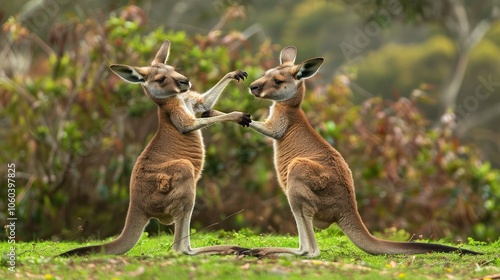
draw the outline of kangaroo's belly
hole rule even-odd
[[[320,141],[313,137],[305,137],[303,134],[302,137],[295,136],[289,137],[284,137],[283,139],[274,141],[274,149],[275,153],[274,160],[276,170],[281,187],[286,190],[289,168],[293,161],[298,158],[310,160],[325,169],[325,171],[338,166],[341,155],[325,141]]]
[[[196,181],[200,178],[203,167],[204,157],[204,149],[200,131],[195,131],[190,133],[178,135],[175,137],[169,137],[163,134],[163,138],[156,135],[138,158],[134,170],[134,174],[163,174],[168,173],[171,168],[170,166],[182,162],[182,166],[188,167],[192,168],[192,173],[195,180]],[[191,163],[186,165],[186,162]]]

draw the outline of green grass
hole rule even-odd
[[[134,278],[157,279],[316,279],[500,279],[500,240],[489,244],[471,240],[462,247],[484,253],[484,255],[474,256],[441,253],[417,255],[375,256],[368,255],[356,247],[335,227],[315,233],[322,252],[319,257],[312,259],[301,257],[285,257],[261,259],[233,256],[184,256],[171,251],[172,236],[167,234],[157,237],[149,237],[145,234],[134,248],[124,256],[114,256],[106,255],[85,257],[59,258],[53,256],[66,250],[80,246],[81,244],[66,242],[56,242],[16,243],[17,258],[15,273],[8,271],[9,266],[6,256],[11,245],[5,242],[0,243],[0,250],[3,256],[1,264],[0,279],[26,278],[45,279],[130,279]],[[244,230],[237,232],[203,232],[192,235],[192,247],[222,244],[231,244],[244,247],[277,246],[298,247],[298,240],[296,236],[258,235],[248,230]]]

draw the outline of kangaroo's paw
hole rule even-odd
[[[250,123],[252,122],[251,117],[251,115],[247,113],[243,113],[241,119],[238,123],[244,127],[249,127]]]
[[[213,110],[208,110],[206,111],[201,114],[201,118],[205,118],[212,117],[214,114]]]
[[[241,80],[243,81],[244,79],[248,77],[248,76],[247,72],[241,70],[237,70],[230,73],[232,79],[233,79],[239,82]]]

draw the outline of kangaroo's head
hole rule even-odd
[[[158,104],[163,103],[163,100],[167,98],[172,97],[180,93],[185,92],[190,89],[191,85],[190,81],[184,76],[175,71],[174,67],[170,66],[166,64],[169,55],[170,43],[167,39],[160,48],[150,66],[140,67],[135,67],[126,65],[116,64],[110,65],[110,69],[122,79],[130,83],[138,83],[142,85],[147,95]]]
[[[302,84],[303,80],[311,77],[315,75],[324,61],[324,58],[314,58],[306,60],[297,65],[294,64],[297,52],[297,50],[294,46],[290,46],[283,49],[280,54],[280,65],[265,72],[264,76],[251,83],[250,88],[250,93],[256,97],[281,102],[293,99],[295,97],[299,94],[303,94],[303,91],[298,90]],[[301,101],[301,96],[299,96],[300,101]]]

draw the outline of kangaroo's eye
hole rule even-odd
[[[163,83],[165,81],[166,77],[164,76],[162,76],[162,77],[156,80],[154,80],[158,83]]]
[[[278,85],[283,83],[284,81],[283,80],[279,80],[275,78],[273,79],[275,84]]]

